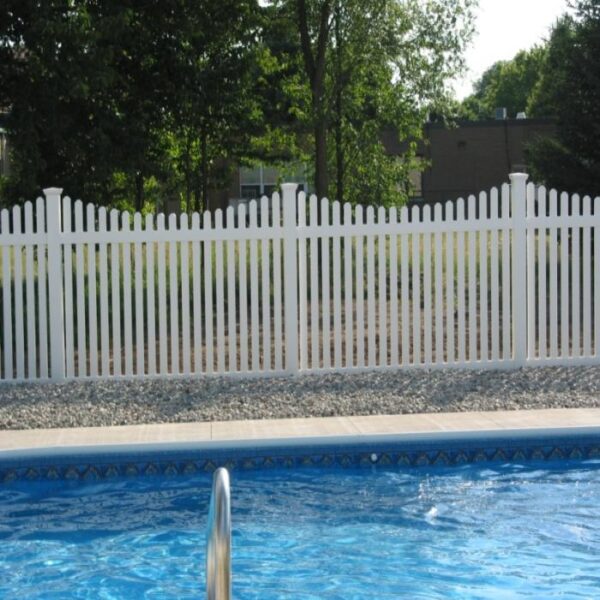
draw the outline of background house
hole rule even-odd
[[[508,181],[508,174],[516,171],[527,172],[525,150],[528,144],[537,138],[553,135],[556,128],[553,119],[513,119],[499,118],[495,120],[471,121],[459,121],[454,128],[441,123],[427,123],[419,153],[425,165],[422,171],[416,170],[411,173],[412,196],[411,203],[435,203],[475,194]],[[270,196],[281,180],[297,182],[300,189],[311,192],[306,167],[301,165],[283,175],[273,166],[259,165],[253,168],[241,167],[235,169],[231,184],[226,190],[215,190],[211,192],[211,207],[236,206],[240,203],[266,195]],[[404,152],[404,144],[398,140],[395,132],[387,131],[382,133],[382,141],[389,154],[400,155]]]
[[[413,173],[412,180],[414,191],[413,201],[432,203],[445,201],[478,193],[508,181],[508,174],[516,171],[527,172],[525,150],[528,144],[539,137],[547,137],[554,134],[556,128],[553,119],[531,119],[523,118],[476,121],[459,121],[456,127],[450,128],[441,123],[426,123],[425,128],[425,139],[421,146],[420,154],[428,166],[420,173]],[[384,141],[389,152],[401,153],[401,144],[390,135]]]

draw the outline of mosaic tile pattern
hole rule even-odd
[[[371,467],[378,464],[384,467],[415,468],[450,467],[473,463],[517,463],[533,461],[578,460],[600,459],[600,437],[590,438],[512,440],[490,441],[488,445],[472,442],[400,444],[381,446],[376,445],[237,449],[213,451],[153,453],[122,455],[99,455],[51,457],[47,459],[15,459],[0,461],[0,482],[7,484],[18,481],[55,480],[71,480],[94,481],[118,478],[149,476],[182,476],[213,472],[218,467],[223,466],[231,470],[254,470],[276,468],[334,467],[349,468]]]

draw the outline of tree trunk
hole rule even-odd
[[[331,0],[323,0],[320,9],[319,27],[317,36],[315,52],[313,50],[309,30],[306,0],[297,0],[297,10],[302,50],[306,72],[310,84],[312,95],[312,111],[315,141],[315,189],[317,196],[321,198],[327,195],[328,187],[327,154],[327,116],[325,104],[325,77],[326,53],[329,37],[329,20],[331,13]]]
[[[341,97],[339,99],[339,104],[336,100],[336,110],[338,113],[336,121],[335,130],[336,156],[336,189],[337,195],[336,199],[342,204],[344,201],[344,156],[342,134]],[[338,92],[338,96],[341,96],[341,92]]]
[[[144,193],[143,195],[144,187],[144,177],[141,171],[137,171],[135,177],[135,208],[136,212],[141,212],[143,207],[144,199]]]
[[[341,13],[341,4],[339,0],[335,4],[335,25],[336,47],[336,80],[334,83],[336,89],[335,100],[335,114],[336,112],[335,127],[336,161],[336,185],[337,199],[340,203],[344,203],[344,158],[342,132],[343,117],[342,94],[343,83],[342,58]]]
[[[186,133],[185,158],[185,194],[186,212],[190,215],[192,210],[191,201],[191,177],[192,177],[190,160],[191,156],[190,139],[189,135]]]
[[[208,195],[208,184],[207,180],[208,176],[207,144],[207,133],[202,129],[200,136],[200,143],[201,147],[200,151],[201,155],[201,199],[203,210],[209,210]]]
[[[317,197],[320,199],[327,196],[328,190],[327,152],[327,131],[326,120],[322,115],[317,118],[314,131],[315,139],[315,185]]]

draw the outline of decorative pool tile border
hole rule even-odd
[[[292,446],[172,451],[131,452],[118,454],[53,455],[46,458],[18,458],[0,459],[0,483],[7,484],[22,481],[82,480],[89,481],[146,476],[169,476],[194,475],[213,472],[217,467],[223,466],[233,471],[280,468],[327,467],[358,468],[379,465],[386,467],[415,468],[449,467],[475,463],[525,463],[535,461],[575,461],[600,459],[600,436],[549,437],[537,436],[529,438],[474,440],[419,441],[384,443],[363,443],[350,445]]]

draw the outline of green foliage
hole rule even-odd
[[[506,107],[509,118],[514,118],[518,112],[526,111],[530,101],[531,96],[539,81],[541,69],[546,57],[546,46],[534,46],[531,50],[519,51],[511,61],[498,61],[486,70],[474,86],[474,93],[463,101],[457,113],[458,117],[476,120],[494,118],[496,107]]]
[[[12,174],[5,193],[11,201],[37,195],[41,187],[59,184],[68,193],[99,204],[127,204],[140,210],[152,192],[178,196],[205,195],[210,178],[218,174],[217,161],[224,151],[233,156],[244,139],[239,134],[257,114],[252,102],[248,82],[252,81],[259,9],[255,0],[152,0],[148,2],[127,1],[9,0],[0,8],[0,106],[10,109],[7,124],[12,152]]]
[[[548,56],[541,73],[540,83],[532,97],[530,108],[532,114],[551,114],[557,118],[557,133],[555,138],[537,140],[528,150],[528,161],[535,179],[550,186],[574,192],[600,194],[600,114],[598,110],[598,98],[600,94],[600,64],[597,59],[600,54],[600,0],[581,0],[575,3],[576,16],[563,18],[555,27],[549,45]]]
[[[296,133],[297,145],[311,155],[317,193],[344,201],[380,204],[400,203],[407,198],[409,169],[415,164],[416,141],[422,136],[422,125],[432,110],[444,115],[451,103],[446,83],[463,68],[463,50],[472,32],[472,0],[435,0],[425,3],[417,1],[367,0],[326,1],[281,0],[271,3],[271,9],[281,27],[280,40],[284,38],[287,52],[277,45],[277,58],[287,67],[281,70],[282,90],[287,94],[286,111],[291,118],[288,130]],[[387,154],[381,140],[381,132],[394,131],[406,154],[399,159]]]
[[[36,197],[44,186],[59,185],[70,196],[121,208],[149,210],[166,200],[176,201],[186,210],[207,208],[208,190],[226,187],[235,164],[311,162],[318,192],[353,202],[396,204],[406,198],[408,174],[415,161],[415,150],[426,115],[432,111],[444,114],[451,106],[446,82],[463,67],[462,52],[471,32],[473,0],[282,0],[267,3],[256,0],[95,0],[6,0],[0,6],[0,109],[9,111],[6,124],[12,153],[10,178],[1,184],[2,200],[8,203]],[[380,139],[384,130],[394,130],[406,154],[399,159],[388,155]]]

